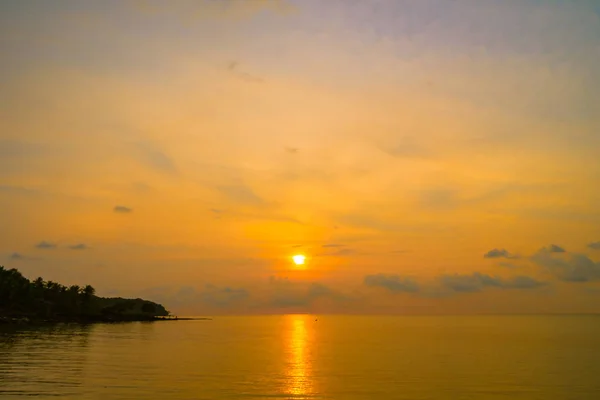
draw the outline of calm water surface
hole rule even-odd
[[[92,325],[88,326],[68,325],[40,328],[0,327],[0,398],[4,400],[34,395],[38,398],[107,399],[338,399],[342,400],[365,399],[600,399],[600,316],[440,317],[357,317],[292,315],[261,317],[222,317],[209,321],[189,321]]]

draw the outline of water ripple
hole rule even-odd
[[[98,325],[90,326],[68,325],[49,328],[0,328],[0,399],[29,397],[91,400],[102,399],[266,399],[440,399],[453,398],[486,399],[600,399],[600,382],[596,379],[600,372],[600,319],[570,318],[567,325],[555,317],[523,319],[504,317],[495,319],[475,317],[460,319],[330,317],[320,319],[317,325],[310,316],[287,316],[283,317],[225,318],[203,323],[182,321],[175,323]]]

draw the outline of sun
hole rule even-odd
[[[305,263],[306,257],[303,255],[297,254],[299,255],[295,255],[292,257],[294,264],[298,265],[298,266],[306,264]]]

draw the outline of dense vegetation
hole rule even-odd
[[[68,287],[52,281],[44,281],[41,277],[31,281],[24,277],[17,269],[6,269],[0,265],[0,319],[19,318],[53,321],[112,321],[135,320],[150,320],[158,316],[165,316],[169,314],[162,305],[141,299],[103,298],[95,295],[95,289],[89,285],[81,287],[76,285]]]

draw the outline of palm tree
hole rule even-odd
[[[96,291],[91,285],[86,285],[83,289],[82,291],[84,295],[90,297],[95,295]]]
[[[45,284],[45,283],[42,277],[38,277],[32,282],[35,287],[43,289]]]
[[[47,296],[49,300],[53,300],[57,298],[60,291],[60,284],[57,283],[52,281],[47,281],[45,287],[46,285],[46,296]]]
[[[75,313],[79,313],[80,309],[80,294],[81,288],[77,285],[73,285],[68,288],[68,293],[70,302],[71,312]]]
[[[89,312],[91,300],[95,294],[95,290],[91,285],[87,285],[82,289],[80,291],[82,298],[82,302],[84,311]]]

